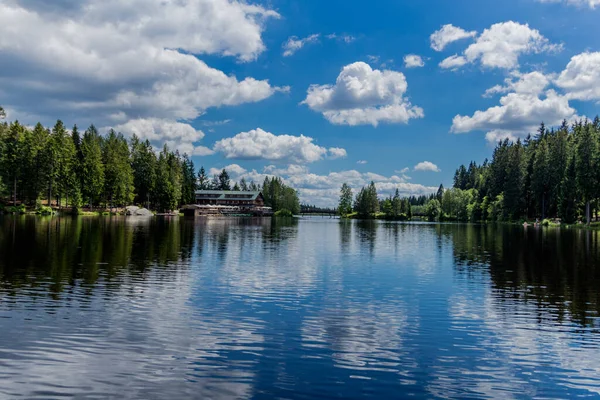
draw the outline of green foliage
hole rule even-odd
[[[151,200],[151,195],[155,188],[156,182],[157,158],[151,145],[148,140],[142,142],[136,135],[133,135],[130,145],[131,149],[131,162],[133,173],[135,192],[135,201],[139,204],[144,204],[148,207]]]
[[[344,183],[343,184],[340,191],[340,198],[338,206],[338,213],[342,216],[346,216],[352,212],[352,207],[353,195],[352,190],[348,184]]]
[[[432,199],[427,202],[425,206],[425,214],[427,217],[429,221],[439,221],[441,216],[442,216],[442,208],[440,202],[436,199]]]
[[[5,206],[4,208],[4,212],[12,214],[25,214],[26,212],[26,206],[23,204],[19,204],[21,205],[13,206]]]
[[[474,214],[475,202],[478,197],[478,193],[476,189],[461,190],[457,188],[453,188],[448,190],[444,191],[441,204],[442,212],[442,218],[446,220],[454,220],[465,221],[469,220],[470,215]]]
[[[290,210],[286,209],[281,209],[274,213],[275,218],[276,217],[286,217],[288,218],[293,217],[294,214]]]
[[[197,189],[200,190],[206,190],[210,189],[210,184],[208,176],[206,174],[204,167],[202,166],[199,171],[198,173],[197,182]]]
[[[286,186],[280,178],[274,177],[272,178],[266,177],[263,183],[262,192],[265,199],[265,205],[272,208],[275,213],[281,210],[288,210],[295,215],[300,213],[300,204],[298,195],[296,190]]]
[[[592,121],[580,121],[569,127],[565,121],[558,129],[548,129],[542,124],[535,137],[528,136],[524,142],[503,140],[495,148],[491,162],[485,162],[480,166],[472,162],[468,169],[462,165],[456,170],[454,188],[462,190],[477,189],[477,195],[467,206],[466,216],[454,211],[456,207],[456,199],[451,196],[446,199],[450,203],[445,205],[442,197],[442,207],[449,218],[462,220],[515,221],[522,219],[529,220],[539,218],[559,218],[565,223],[570,224],[575,223],[580,215],[584,216],[586,222],[590,223],[592,215],[597,214],[600,206],[600,117]]]
[[[231,190],[231,186],[230,179],[228,172],[224,168],[218,176],[218,186],[217,190]]]
[[[185,153],[182,158],[182,195],[181,204],[195,204],[196,176],[194,164],[192,160]]]
[[[38,215],[50,215],[54,214],[54,210],[51,207],[43,205],[40,199],[36,199],[36,206],[35,213]]]
[[[92,124],[85,132],[81,144],[81,151],[83,159],[81,166],[82,176],[82,194],[85,200],[89,201],[90,206],[95,205],[104,190],[105,174],[105,169],[103,161],[101,144],[102,140],[95,127]]]
[[[111,129],[106,139],[102,143],[103,147],[102,155],[104,163],[104,195],[107,203],[111,205],[123,206],[131,203],[134,198],[134,179],[133,172],[129,158],[129,147],[123,135]]]
[[[359,192],[356,197],[354,205],[354,210],[360,218],[366,219],[375,218],[380,209],[380,205],[378,200],[376,187],[373,181],[367,187],[363,187]]]
[[[10,202],[14,208],[5,208],[11,212],[20,212],[24,207],[36,204],[35,211],[40,214],[51,213],[52,206],[60,208],[67,207],[77,214],[91,213],[83,210],[82,206],[109,208],[131,205],[134,200],[138,204],[164,212],[175,210],[181,205],[194,203],[196,189],[212,189],[231,190],[230,175],[225,169],[210,182],[203,167],[197,174],[191,157],[170,151],[165,145],[158,157],[148,140],[142,141],[134,134],[129,143],[122,134],[111,130],[103,137],[92,124],[82,135],[76,125],[70,133],[59,119],[51,130],[38,123],[32,130],[17,122],[0,122],[0,198],[6,203]],[[269,178],[264,182],[266,205],[273,207],[274,211],[288,210],[293,214],[300,213],[300,204],[297,192],[284,184],[280,178]],[[248,183],[244,178],[233,187],[244,191],[261,191],[261,186],[252,181]],[[47,200],[48,207],[42,206],[41,199]]]

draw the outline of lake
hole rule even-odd
[[[597,231],[506,226],[365,222],[318,218],[287,221],[264,219],[141,219],[117,217],[55,218],[0,216],[0,398],[72,398],[211,399],[460,398],[600,397],[600,239]]]

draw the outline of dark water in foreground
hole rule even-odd
[[[597,232],[500,226],[426,225],[346,222],[322,219],[286,223],[255,220],[142,220],[111,218],[55,219],[0,217],[0,398],[133,398],[292,399],[442,397],[475,398],[600,397],[600,240]]]

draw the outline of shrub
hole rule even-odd
[[[274,216],[279,217],[293,217],[293,213],[289,210],[285,209],[278,210],[280,211],[275,212]]]
[[[19,214],[24,214],[26,213],[26,209],[25,205],[21,204],[22,205],[16,206],[5,207],[4,211],[8,213]]]
[[[51,207],[47,206],[39,205],[41,206],[37,207],[35,213],[38,215],[50,215],[54,214],[54,211]]]

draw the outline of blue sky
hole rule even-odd
[[[441,184],[450,187],[454,170],[459,164],[490,157],[496,139],[523,137],[542,121],[551,124],[597,114],[600,95],[599,0],[414,1],[284,0],[238,2],[225,0],[145,1],[60,0],[50,5],[38,0],[0,0],[0,103],[7,109],[9,119],[51,125],[56,118],[85,127],[91,123],[148,138],[158,148],[164,143],[194,155],[194,162],[209,169],[228,167],[234,177],[261,180],[265,174],[278,174],[299,190],[303,201],[325,205],[334,205],[340,184],[346,180],[356,189],[374,179],[384,196],[398,187],[403,194],[424,194]],[[404,62],[412,54],[412,68]]]

